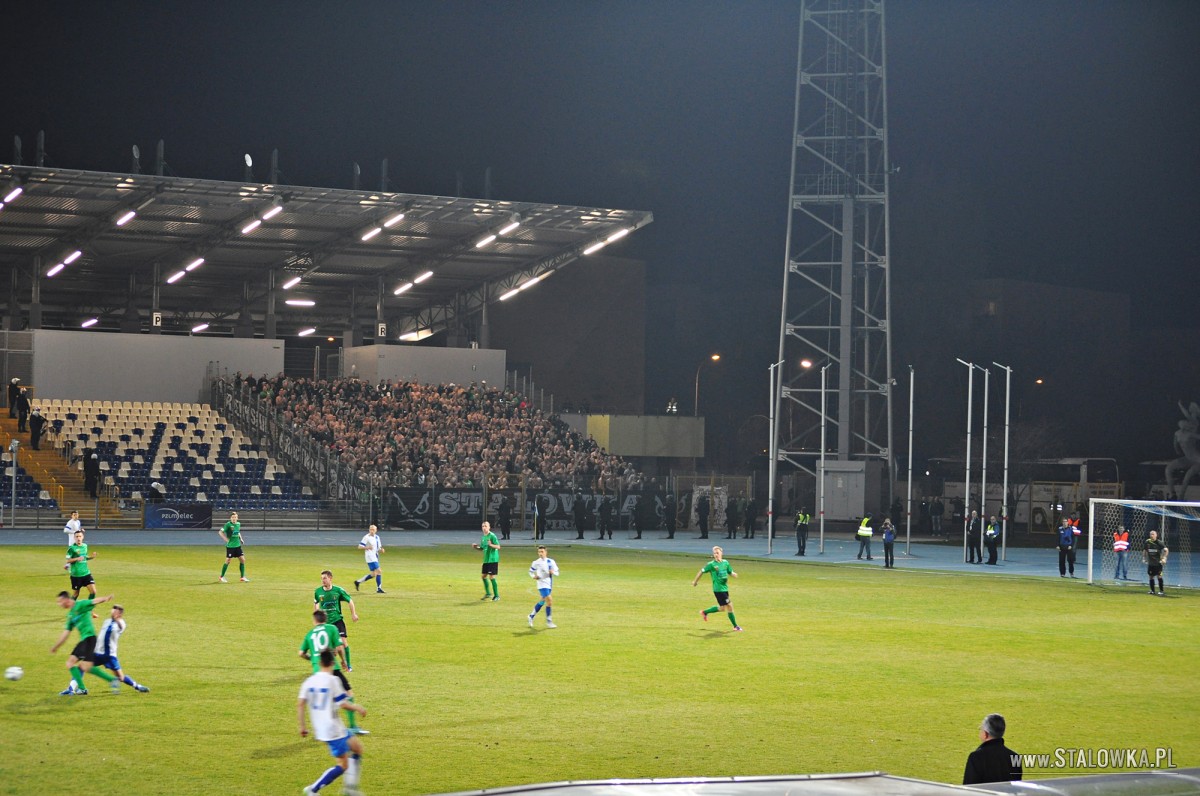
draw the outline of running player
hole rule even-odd
[[[96,557],[96,553],[89,553],[88,546],[84,541],[84,532],[80,530],[74,533],[74,543],[67,548],[66,555],[66,563],[69,568],[69,573],[73,592],[72,599],[77,599],[82,588],[86,586],[89,592],[89,598],[94,599],[96,594],[95,583],[87,562]]]
[[[337,652],[344,647],[337,628],[327,622],[327,616],[324,611],[316,610],[313,614],[314,626],[306,635],[299,652],[300,657],[311,661],[313,675],[319,671],[319,659],[321,651],[328,650]],[[349,702],[353,704],[354,698],[352,687],[342,671],[336,657],[333,666],[333,673],[341,682],[349,697]],[[357,727],[354,710],[347,708],[347,719],[349,723],[349,731],[353,734],[369,734],[369,732]]]
[[[334,654],[326,648],[319,656],[320,671],[309,676],[300,688],[297,706],[300,737],[307,737],[306,710],[312,725],[314,738],[325,743],[338,764],[326,770],[320,778],[303,790],[303,794],[316,794],[345,773],[343,792],[349,796],[362,796],[357,787],[360,781],[362,745],[359,739],[347,731],[340,718],[338,707],[354,711],[365,717],[366,711],[361,705],[347,703],[347,693],[341,682],[333,673]]]
[[[240,528],[240,523],[237,512],[232,512],[229,520],[218,533],[225,542],[226,550],[226,559],[221,571],[219,582],[227,583],[225,575],[231,560],[236,557],[239,561],[241,583],[250,581],[245,575],[245,557],[242,546],[244,540]]]
[[[110,683],[114,678],[106,672],[93,668],[93,657],[96,641],[96,634],[91,611],[92,607],[112,599],[113,595],[94,600],[90,599],[77,600],[69,595],[65,590],[57,595],[57,601],[60,607],[68,611],[65,629],[50,651],[53,655],[68,638],[72,629],[79,630],[79,641],[73,649],[67,660],[67,667],[72,676],[72,680],[65,691],[60,692],[60,696],[87,695],[88,691],[83,684],[83,674],[88,672]]]
[[[692,582],[695,587],[701,576],[707,573],[711,575],[713,592],[718,605],[699,611],[703,620],[707,621],[708,615],[719,611],[726,612],[734,631],[740,632],[742,628],[737,624],[732,605],[729,599],[728,578],[737,576],[729,562],[723,559],[723,549],[718,546],[713,546],[713,561],[708,562],[698,573]]]
[[[348,603],[353,621],[357,622],[359,618],[353,601],[348,592],[332,583],[332,574],[330,570],[322,570],[321,575],[321,585],[314,590],[314,608],[324,611],[327,616],[327,622],[337,628],[342,642],[341,656],[344,667],[347,672],[352,671],[350,649],[347,642],[347,631],[340,606],[342,602]]]
[[[383,594],[385,593],[381,586],[382,579],[379,561],[379,555],[385,552],[380,538],[377,533],[377,526],[372,524],[363,538],[357,546],[364,551],[365,558],[369,572],[361,578],[353,580],[357,592],[361,583],[365,582],[374,577],[377,586],[376,593]]]
[[[533,628],[535,617],[544,605],[546,613],[546,627],[552,629],[558,627],[552,620],[552,599],[551,595],[553,578],[559,576],[559,570],[555,561],[547,556],[547,550],[545,546],[537,546],[538,558],[532,562],[529,572],[530,576],[536,580],[540,599],[535,605],[533,612],[528,615],[528,625]]]
[[[121,605],[113,604],[110,617],[106,619],[97,638],[93,655],[93,661],[96,666],[102,666],[114,672],[117,676],[110,684],[114,693],[118,692],[122,682],[142,693],[148,693],[150,689],[134,680],[123,672],[117,657],[118,640],[127,627],[124,617],[124,610]]]
[[[500,547],[496,536],[491,530],[490,522],[484,521],[481,526],[482,533],[480,542],[472,545],[474,549],[483,551],[483,562],[481,570],[485,594],[480,600],[499,601],[498,586],[496,582],[500,553]]]

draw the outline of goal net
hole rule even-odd
[[[1200,564],[1192,555],[1193,547],[1200,536],[1200,502],[1091,499],[1088,521],[1087,582],[1122,582],[1147,584],[1147,569],[1142,559],[1145,542],[1153,529],[1169,550],[1166,564],[1163,569],[1164,584],[1176,587],[1200,587]],[[1117,578],[1118,555],[1114,548],[1114,533],[1128,532],[1127,580]]]

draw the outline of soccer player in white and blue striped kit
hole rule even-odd
[[[365,557],[369,570],[367,574],[360,578],[354,580],[355,590],[359,590],[360,585],[374,578],[377,586],[376,593],[384,594],[382,587],[382,573],[379,562],[379,554],[385,552],[382,542],[377,533],[377,526],[372,524],[358,545],[359,548],[365,551]]]
[[[95,666],[103,666],[116,673],[116,678],[111,681],[110,686],[114,692],[119,691],[122,682],[142,693],[148,693],[150,689],[134,680],[123,672],[117,657],[118,640],[127,627],[123,618],[124,610],[122,606],[113,604],[110,616],[103,624],[97,637],[92,660]]]
[[[343,793],[347,796],[361,796],[358,786],[361,778],[361,756],[364,749],[358,736],[350,734],[342,722],[340,709],[352,710],[365,717],[367,711],[361,705],[348,701],[348,695],[341,681],[333,674],[334,656],[332,650],[324,649],[319,654],[319,671],[306,679],[300,688],[297,709],[300,736],[307,737],[306,714],[311,721],[313,734],[316,740],[324,742],[338,763],[325,771],[319,779],[302,789],[306,796],[317,793],[345,774]]]
[[[535,617],[544,605],[546,616],[546,628],[557,628],[552,619],[552,599],[551,595],[553,578],[559,575],[559,569],[554,559],[548,557],[546,546],[537,546],[538,558],[532,562],[529,572],[530,576],[536,580],[540,599],[535,605],[533,612],[528,615],[528,625],[533,628]]]

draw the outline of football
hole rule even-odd
[[[24,673],[23,669],[18,666],[9,666],[5,672],[5,678],[9,680],[14,681],[21,679],[23,677]]]

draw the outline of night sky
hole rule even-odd
[[[461,170],[465,196],[482,196],[484,168],[493,167],[494,198],[651,210],[657,220],[613,252],[645,260],[651,298],[698,290],[710,297],[711,320],[684,334],[647,309],[647,411],[658,411],[672,394],[689,406],[694,368],[712,349],[738,353],[714,378],[712,414],[732,430],[766,405],[766,368],[775,355],[784,246],[799,4],[790,2],[396,2],[24,3],[6,9],[0,58],[6,75],[0,160],[9,161],[12,134],[21,134],[29,164],[37,130],[46,129],[49,166],[127,171],[130,144],[138,143],[149,171],[155,140],[165,138],[167,163],[180,176],[240,180],[242,153],[254,155],[260,180],[272,147],[281,150],[282,183],[349,187],[352,160],[362,164],[365,187],[376,187],[380,159],[390,158],[392,190],[452,195]],[[892,182],[892,259],[896,284],[951,275],[1008,276],[1128,293],[1135,325],[1198,329],[1195,286],[1200,238],[1200,3],[1183,0],[888,0],[887,21]]]

